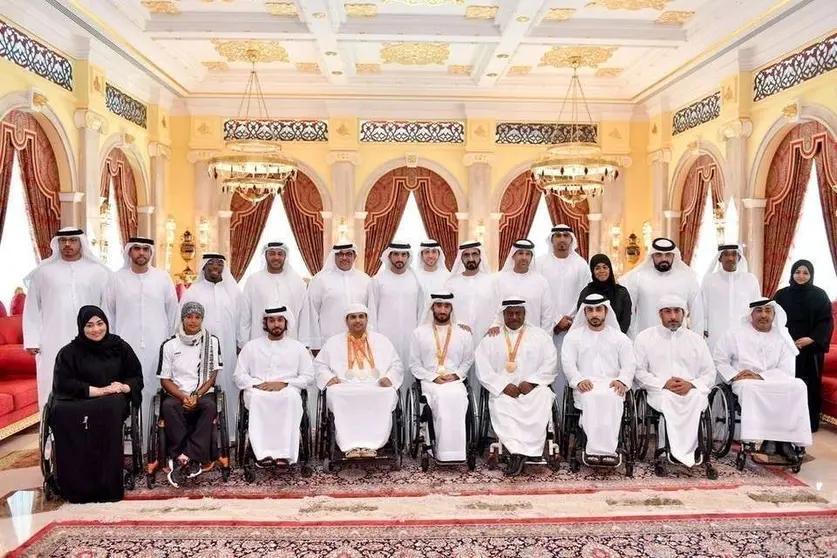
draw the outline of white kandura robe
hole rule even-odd
[[[293,324],[299,324],[299,318],[306,291],[305,283],[299,275],[289,273],[285,271],[281,273],[272,273],[264,269],[248,277],[243,289],[240,338],[245,342],[266,335],[263,329],[263,318],[265,309],[286,306],[291,315]],[[296,337],[295,329],[291,329],[288,333],[291,337]]]
[[[415,273],[425,293],[430,294],[439,293],[444,291],[444,286],[451,274],[442,264],[440,260],[435,271],[426,271],[421,263],[414,270]]]
[[[761,297],[761,290],[758,279],[750,272],[727,272],[721,269],[705,277],[701,288],[704,311],[704,316],[706,323],[705,330],[708,334],[708,343],[711,350],[727,330],[737,328],[741,323],[741,316],[749,314],[749,303]]]
[[[256,459],[286,459],[292,464],[298,460],[300,441],[300,424],[303,414],[301,391],[313,384],[314,378],[313,360],[307,348],[299,342],[290,338],[271,340],[265,335],[247,342],[239,355],[234,375],[235,384],[244,392],[244,403],[249,412],[248,434]],[[289,385],[279,391],[263,391],[254,387],[263,383],[281,381]]]
[[[403,380],[403,366],[393,345],[386,336],[371,330],[367,333],[376,368],[370,370],[368,362],[364,362],[364,369],[348,369],[347,333],[341,333],[328,339],[315,360],[316,383],[319,389],[326,389],[326,385],[335,375],[342,381],[327,388],[327,408],[334,414],[336,439],[339,449],[344,452],[357,448],[378,449],[386,445],[392,430],[392,414],[398,403],[398,390]],[[393,386],[383,387],[378,385],[378,380],[385,377],[389,379]]]
[[[500,301],[495,278],[487,272],[480,272],[473,276],[457,275],[451,275],[445,285],[445,289],[454,295],[453,308],[458,321],[470,327],[472,331],[473,340],[475,348],[485,335],[493,322],[499,309]]]
[[[740,438],[746,442],[767,440],[779,442],[789,442],[798,446],[810,446],[812,442],[806,386],[802,380],[795,377],[796,356],[788,344],[772,332],[760,333],[750,325],[744,325],[729,331],[719,339],[714,350],[715,363],[719,374],[729,383],[741,370],[749,370],[760,375],[764,380],[740,380],[731,383],[732,389],[738,398],[741,409]]]
[[[549,335],[538,327],[528,324],[515,331],[509,331],[511,344],[515,345],[518,335],[524,335],[516,357],[517,368],[514,373],[507,372],[504,367],[508,359],[508,352],[503,331],[497,336],[482,338],[475,355],[477,377],[489,393],[489,408],[491,425],[501,444],[510,454],[519,454],[530,457],[539,457],[543,455],[554,395],[549,386],[555,379],[557,372],[557,354]],[[526,395],[513,398],[502,392],[508,384],[518,385],[524,381],[538,385]]]
[[[466,457],[466,417],[468,405],[468,391],[464,383],[474,361],[473,341],[471,334],[455,324],[443,326],[436,326],[440,347],[444,347],[448,330],[452,328],[451,337],[443,365],[445,369],[444,374],[456,374],[460,380],[441,384],[433,383],[439,373],[437,369],[439,365],[433,330],[434,325],[422,325],[412,333],[409,367],[410,371],[415,378],[421,382],[422,392],[432,412],[436,445],[434,458],[440,461],[464,461]]]
[[[38,397],[39,409],[43,409],[52,390],[55,361],[58,351],[78,335],[77,318],[79,309],[85,305],[101,306],[106,284],[111,273],[104,266],[84,258],[70,263],[59,258],[36,269],[29,284],[22,317],[24,348],[38,348],[41,352],[36,356]]]
[[[695,462],[695,451],[698,446],[700,415],[708,407],[708,395],[715,382],[716,374],[712,357],[702,335],[682,327],[674,332],[660,325],[641,332],[634,342],[636,364],[635,385],[647,391],[647,404],[663,414],[672,456],[686,466],[693,466]],[[671,377],[677,377],[692,383],[695,387],[684,397],[662,388]],[[660,445],[664,440],[657,440]]]
[[[112,333],[118,335],[132,347],[142,366],[144,383],[142,394],[142,408],[143,426],[147,425],[151,417],[151,405],[155,394],[160,388],[158,373],[161,344],[174,334],[180,315],[180,309],[175,289],[169,274],[161,270],[151,267],[144,273],[138,274],[127,267],[119,270],[112,274],[106,286],[103,301],[103,309],[108,317]]]
[[[526,320],[531,323],[543,329],[551,336],[556,321],[552,301],[552,291],[545,277],[537,271],[530,270],[526,273],[520,273],[511,270],[498,272],[495,277],[500,299],[502,300],[522,295],[526,301]]]
[[[704,327],[704,307],[700,288],[697,277],[691,269],[676,266],[667,272],[659,272],[654,268],[637,270],[629,275],[624,285],[628,290],[632,301],[634,312],[629,333],[636,338],[638,334],[646,329],[654,327],[660,324],[659,311],[657,307],[658,301],[664,296],[675,295],[686,301],[688,308],[688,328],[698,333],[703,337]]]
[[[425,313],[428,303],[428,296],[422,289],[416,276],[408,269],[402,275],[386,272],[379,274],[372,278],[368,291],[369,324],[372,329],[385,335],[394,345],[403,364],[409,362],[411,337],[413,332],[420,322]],[[412,385],[413,376],[406,371],[403,384],[408,388]],[[406,396],[406,388],[403,395]]]
[[[314,276],[308,288],[300,315],[299,340],[313,350],[319,350],[330,337],[346,331],[346,308],[353,303],[367,304],[368,288],[371,279],[364,272],[354,269],[346,271],[337,269],[330,271],[322,271]]]
[[[568,385],[573,389],[575,407],[581,411],[580,424],[587,438],[586,453],[590,455],[616,456],[624,406],[624,396],[619,396],[609,384],[614,380],[618,380],[628,388],[632,386],[636,367],[633,346],[629,338],[619,330],[612,327],[606,327],[597,333],[586,326],[568,332],[563,342],[561,358]],[[587,379],[594,385],[592,390],[582,393],[578,390],[578,383]]]

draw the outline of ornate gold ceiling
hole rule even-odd
[[[617,47],[593,47],[589,46],[573,47],[555,46],[545,53],[540,61],[539,66],[549,66],[557,68],[568,68],[572,67],[571,60],[575,58],[580,59],[580,66],[585,67],[597,68],[601,64],[608,61],[617,49]]]
[[[267,10],[271,15],[288,17],[293,16],[297,16],[298,14],[297,8],[293,2],[288,2],[267,0],[266,5]]]
[[[674,0],[592,0],[584,7],[591,7],[604,8],[610,10],[625,10],[636,11],[646,9],[651,9],[660,11],[665,9],[668,3]]]
[[[397,64],[410,66],[433,65],[441,65],[445,63],[450,55],[450,43],[384,43],[380,53],[382,64]]]
[[[249,51],[255,51],[255,62],[259,63],[282,62],[288,62],[289,58],[286,49],[277,41],[231,41],[211,40],[217,52],[229,62],[250,62]]]
[[[565,21],[570,19],[574,14],[577,10],[570,8],[551,8],[543,18],[544,20],[551,21]]]
[[[155,14],[176,15],[180,13],[180,11],[175,2],[168,0],[142,0],[141,3],[150,13]]]
[[[361,17],[372,18],[377,16],[377,5],[370,3],[344,3],[344,9],[348,17]]]
[[[499,11],[499,6],[481,5],[470,5],[466,7],[465,16],[468,19],[494,19]]]
[[[692,18],[696,13],[692,11],[665,11],[656,19],[656,23],[670,25],[682,25]]]
[[[381,69],[380,64],[374,63],[360,63],[355,65],[355,69],[358,74],[375,74],[380,73]]]

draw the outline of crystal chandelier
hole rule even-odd
[[[619,171],[614,161],[604,156],[598,144],[584,137],[583,126],[593,126],[588,106],[577,73],[581,60],[575,56],[569,61],[574,72],[557,121],[561,122],[568,100],[571,104],[570,138],[568,142],[552,144],[547,150],[531,167],[534,180],[545,192],[555,194],[562,200],[574,206],[587,198],[601,195],[605,185],[612,182],[618,178]],[[582,102],[587,115],[587,122],[580,122],[578,108]]]
[[[281,193],[288,182],[296,177],[297,166],[295,161],[282,154],[279,142],[256,139],[234,139],[225,142],[226,151],[231,152],[210,158],[208,170],[210,177],[219,181],[222,193],[238,193],[247,200],[256,203],[268,197]],[[237,120],[250,121],[269,121],[270,119],[258,76],[254,67],[260,53],[255,49],[247,49],[247,57],[251,64],[251,70],[238,112]],[[251,117],[251,105],[254,105],[256,114]]]

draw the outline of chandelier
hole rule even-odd
[[[224,142],[227,153],[212,157],[209,161],[208,171],[210,176],[220,182],[221,191],[225,193],[237,193],[247,200],[256,203],[268,197],[281,193],[288,182],[296,177],[297,166],[295,161],[282,154],[279,142],[256,139],[233,139]],[[239,107],[237,121],[269,121],[270,119],[258,76],[255,67],[259,54],[256,49],[248,49],[246,55],[251,64],[249,78]],[[256,114],[251,118],[251,106],[255,107]]]
[[[563,112],[569,100],[571,104],[571,117],[569,141],[552,144],[540,158],[530,167],[534,180],[545,192],[555,194],[562,200],[573,206],[588,198],[601,195],[605,185],[614,181],[618,178],[619,171],[614,161],[602,155],[601,149],[589,134],[584,133],[585,127],[593,126],[588,106],[577,73],[581,61],[579,57],[574,57],[569,60],[574,72],[557,121],[562,122]],[[582,102],[587,115],[587,124],[579,120],[579,107]]]

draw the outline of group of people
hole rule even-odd
[[[577,252],[577,239],[569,226],[558,225],[550,231],[547,254],[534,259],[535,244],[526,238],[515,241],[499,273],[490,273],[481,242],[463,242],[449,273],[439,242],[421,242],[415,260],[411,245],[394,240],[383,252],[379,272],[373,278],[354,267],[358,251],[353,243],[336,244],[308,286],[288,261],[288,245],[270,241],[262,248],[263,268],[239,288],[222,254],[204,253],[199,276],[178,302],[169,274],[152,267],[154,241],[133,237],[125,244],[123,268],[112,273],[95,257],[81,229],[58,230],[52,241],[53,254],[28,276],[24,321],[24,348],[37,355],[38,400],[43,408],[52,393],[52,420],[57,452],[80,455],[78,444],[98,445],[85,453],[104,467],[121,462],[122,440],[97,434],[120,428],[131,401],[149,421],[153,395],[162,388],[161,414],[166,423],[168,479],[174,487],[212,467],[211,428],[216,418],[215,385],[233,402],[241,390],[250,415],[248,437],[259,466],[293,464],[298,458],[303,389],[326,390],[338,448],[348,459],[374,457],[390,438],[393,409],[417,380],[433,413],[437,461],[463,462],[468,391],[486,391],[492,429],[509,456],[506,474],[519,475],[527,458],[541,455],[554,399],[571,387],[587,440],[586,452],[607,462],[616,456],[623,400],[628,389],[646,389],[649,404],[663,415],[671,456],[687,466],[694,465],[698,425],[710,389],[719,381],[730,382],[741,403],[741,440],[764,441],[763,451],[789,456],[794,447],[808,447],[819,420],[821,368],[833,326],[829,298],[813,284],[813,266],[805,260],[794,264],[790,285],[766,300],[738,245],[723,245],[701,284],[670,239],[655,239],[644,262],[617,282],[609,257],[599,253],[586,262]],[[114,468],[92,480],[87,463],[74,469],[85,478],[63,494],[74,501],[119,499],[123,493]],[[236,436],[230,414],[228,432]],[[72,472],[61,479],[72,484]]]

